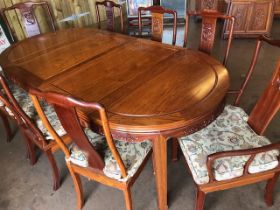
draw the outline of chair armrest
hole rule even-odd
[[[260,153],[270,151],[276,149],[280,149],[280,141],[277,143],[275,143],[261,147],[257,148],[248,149],[240,150],[228,151],[218,152],[207,156],[207,162],[206,162],[208,174],[209,176],[209,182],[211,182],[216,181],[216,180],[212,171],[212,165],[215,160],[221,158],[226,157],[241,156],[246,155],[250,155],[250,158],[246,161],[244,170],[242,176],[250,174],[248,170],[250,165],[254,159],[257,154]],[[278,156],[278,160],[279,162],[279,158]],[[279,168],[279,163],[278,166]]]

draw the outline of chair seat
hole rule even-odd
[[[257,135],[250,127],[247,123],[248,116],[242,108],[227,105],[221,115],[213,122],[205,128],[191,135],[180,138],[179,143],[187,162],[195,182],[199,185],[209,183],[209,178],[206,163],[208,155],[218,152],[254,148],[260,147],[271,143],[266,137]],[[217,159],[212,166],[212,170],[216,180],[219,181],[226,180],[242,176],[245,163],[251,157],[247,155],[245,156],[228,157]],[[256,173],[272,169],[278,165],[278,161],[277,157],[279,154],[279,150],[273,150],[271,151],[257,154],[253,161],[249,167],[249,173]]]
[[[49,140],[53,140],[53,138],[49,132],[47,130],[43,124],[42,120],[41,120],[36,111],[32,101],[29,95],[26,91],[19,87],[15,85],[10,85],[10,89],[12,93],[19,105],[28,117],[33,121],[34,121],[37,126],[41,131],[46,139]],[[66,134],[66,133],[59,121],[55,111],[54,111],[53,107],[43,102],[41,102],[41,104],[45,114],[49,121],[52,126],[59,136],[62,136]],[[5,109],[10,116],[14,116],[13,112],[7,107],[5,107]],[[1,100],[0,102],[0,106],[4,106],[3,102]]]
[[[95,133],[89,129],[85,129],[85,132],[94,148],[100,153],[104,156],[104,160],[105,166],[103,170],[104,174],[109,177],[123,182],[127,180],[135,174],[147,155],[151,149],[152,145],[149,140],[141,142],[133,143],[127,142],[123,142],[118,140],[114,140],[115,145],[122,159],[127,171],[127,177],[122,177],[121,174],[120,169],[111,152],[107,144],[106,139],[104,136],[99,135]],[[78,165],[82,167],[88,167],[88,163],[86,155],[76,146],[78,145],[73,144],[70,149],[71,153],[70,161],[74,164]]]

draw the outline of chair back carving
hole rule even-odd
[[[271,121],[278,111],[279,111],[280,107],[280,58],[279,60],[275,70],[272,78],[264,92],[254,107],[249,117],[248,123],[259,135],[263,135],[263,134]],[[280,40],[276,40],[272,41],[267,38],[263,37],[261,37],[258,41],[258,45],[262,44],[261,43],[261,42],[265,42],[276,47],[280,47]],[[254,67],[256,63],[257,62],[253,63],[253,69]],[[255,56],[258,56],[259,52],[259,49],[258,52]]]
[[[18,3],[6,8],[1,9],[1,15],[2,15],[5,22],[8,27],[9,31],[10,34],[13,39],[13,41],[17,41],[16,38],[15,32],[12,28],[8,19],[7,15],[8,11],[17,10],[18,10],[21,16],[22,23],[25,29],[27,36],[27,37],[31,37],[37,35],[41,33],[37,19],[34,13],[34,11],[35,7],[40,6],[44,9],[46,16],[47,14],[47,19],[50,25],[51,30],[55,31],[56,29],[53,16],[52,16],[50,8],[47,2],[44,1],[40,2],[36,2],[28,1],[26,2]]]
[[[8,114],[8,112],[6,108],[8,108],[9,112],[12,112],[13,116],[13,117],[17,122],[26,137],[32,140],[38,147],[43,148],[47,146],[48,144],[45,139],[42,133],[41,132],[34,124],[21,108],[16,100],[13,95],[7,83],[5,78],[0,74],[0,101],[5,105],[2,107],[0,107],[0,111],[5,112]]]
[[[98,25],[99,30],[101,28],[101,24],[99,6],[104,6],[107,19],[107,30],[111,31],[115,31],[115,17],[114,8],[116,8],[119,10],[120,18],[121,32],[124,32],[124,26],[123,19],[122,8],[120,4],[116,4],[115,2],[107,0],[106,0],[102,2],[97,2],[95,3],[96,9],[96,13]]]
[[[173,10],[165,9],[164,7],[158,6],[152,6],[148,7],[139,7],[138,10],[138,18],[139,34],[141,37],[142,33],[142,29],[143,25],[142,20],[143,20],[142,16],[142,12],[145,11],[151,12],[151,19],[152,17],[151,26],[151,39],[155,41],[162,42],[163,32],[164,18],[164,14],[171,14],[173,17],[173,30],[172,43],[174,46],[176,42],[177,26],[177,12]]]
[[[203,10],[205,11],[197,12],[187,12],[186,19],[185,35],[184,40],[184,45],[186,48],[188,35],[189,27],[189,18],[192,16],[197,17],[201,17],[202,19],[202,26],[200,39],[199,50],[205,53],[210,54],[211,54],[213,47],[215,39],[216,31],[216,24],[218,19],[222,19],[230,22],[229,26],[230,28],[229,32],[230,30],[228,41],[223,60],[223,64],[226,66],[228,58],[230,48],[232,40],[234,21],[235,23],[235,19],[234,17],[222,14],[216,11],[210,11]]]
[[[89,140],[84,131],[85,127],[99,126],[104,134],[108,145],[116,161],[120,168],[122,176],[126,178],[127,173],[123,162],[115,146],[110,130],[106,112],[104,107],[97,103],[91,103],[78,100],[71,97],[55,93],[50,92],[46,93],[31,88],[30,92],[33,98],[36,97],[45,99],[49,104],[53,105],[56,112],[62,125],[70,137],[77,145],[87,156],[89,165],[90,167],[102,172],[104,166],[104,162],[101,156],[98,152],[92,145]]]
[[[199,1],[196,1],[196,11],[203,10],[216,10],[217,12],[218,4],[218,0],[203,0]]]

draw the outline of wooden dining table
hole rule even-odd
[[[115,139],[132,142],[137,142],[149,139],[153,142],[154,164],[158,204],[159,210],[168,209],[167,196],[167,140],[191,134],[211,123],[222,111],[224,107],[224,99],[229,86],[229,79],[227,70],[220,62],[206,54],[198,51],[164,44],[148,40],[90,28],[78,28],[59,31],[36,36],[19,42],[4,51],[0,57],[0,63],[7,77],[28,91],[30,86],[45,91],[55,91],[74,96],[83,100],[103,104],[107,111],[112,134]]]

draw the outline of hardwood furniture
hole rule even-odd
[[[36,2],[28,1],[26,2],[18,3],[6,8],[2,8],[1,10],[1,14],[7,26],[8,26],[9,32],[14,41],[18,41],[17,40],[15,32],[12,27],[7,15],[9,11],[13,11],[18,10],[21,15],[21,21],[19,20],[22,23],[26,33],[26,37],[29,37],[37,35],[41,33],[39,25],[34,12],[35,7],[41,6],[44,9],[47,16],[47,20],[49,21],[50,27],[54,32],[56,30],[53,17],[50,10],[48,3],[43,1],[41,2]]]
[[[43,93],[32,88],[30,92],[32,95],[35,106],[39,113],[42,120],[64,152],[67,166],[72,177],[77,196],[78,209],[82,209],[84,201],[80,175],[109,186],[119,189],[123,191],[127,210],[132,210],[132,202],[130,188],[142,170],[151,154],[151,141],[136,143],[129,143],[113,140],[110,130],[105,108],[101,105],[95,102],[90,103],[78,100],[71,97],[55,93]],[[76,145],[76,151],[70,150],[68,148],[56,133],[50,124],[41,107],[37,97],[43,98],[54,107],[64,128],[74,141]],[[98,124],[101,128],[101,132],[105,136],[101,136],[95,133],[89,128],[81,124],[82,120],[77,114],[77,110],[82,110],[89,113],[96,113]],[[91,115],[87,117],[92,119]]]
[[[114,8],[117,8],[119,12],[120,16],[121,33],[122,32],[124,32],[124,24],[123,20],[122,9],[121,5],[115,3],[115,2],[107,0],[100,2],[96,1],[95,3],[96,7],[96,13],[98,25],[99,30],[101,27],[100,15],[99,6],[103,6],[105,9],[107,20],[107,30],[111,31],[115,31],[115,17]]]
[[[153,145],[154,163],[159,209],[167,209],[167,140],[173,137],[178,137],[195,132],[208,124],[216,118],[223,109],[223,100],[229,86],[228,72],[221,63],[204,53],[170,45],[164,45],[158,42],[123,35],[102,30],[85,28],[58,31],[54,33],[45,34],[21,41],[5,51],[0,57],[0,65],[2,65],[6,75],[16,81],[28,91],[30,86],[43,91],[53,91],[73,96],[89,102],[97,102],[103,105],[107,110],[110,129],[114,139],[132,142],[138,142],[148,139],[152,141]],[[83,121],[88,122],[85,116]],[[81,111],[80,116],[84,117]]]
[[[160,6],[152,6],[148,7],[139,7],[138,10],[138,20],[139,34],[141,37],[142,33],[142,13],[143,11],[147,12],[147,11],[151,12],[151,19],[152,17],[151,24],[151,39],[154,41],[162,42],[163,32],[164,18],[164,14],[171,14],[173,17],[173,28],[172,45],[175,45],[176,41],[177,27],[177,12],[173,10],[166,9]]]
[[[186,159],[186,164],[190,171],[196,184],[197,191],[196,194],[196,210],[203,210],[205,197],[207,193],[233,188],[267,180],[265,195],[266,204],[270,207],[273,203],[273,191],[280,172],[279,152],[280,146],[280,142],[272,143],[266,138],[263,135],[270,122],[280,109],[280,60],[279,60],[271,80],[249,116],[240,107],[226,106],[225,111],[210,125],[194,134],[180,138],[179,141],[182,151]],[[252,63],[254,69],[260,51],[260,47],[263,41],[275,47],[280,47],[280,40],[270,40],[267,38],[263,37],[258,40]]]
[[[13,84],[8,85],[1,73],[0,75],[0,114],[3,118],[5,123],[4,124],[7,131],[8,138],[11,137],[10,131],[6,124],[9,123],[7,117],[14,119],[17,123],[20,129],[23,134],[26,144],[27,148],[27,155],[30,160],[31,166],[35,164],[37,160],[35,152],[35,146],[41,149],[46,155],[51,166],[53,178],[53,189],[56,190],[60,187],[60,177],[56,162],[53,153],[60,149],[57,144],[52,138],[44,127],[41,120],[37,118],[37,114],[31,100],[26,92],[20,88]],[[44,110],[47,114],[46,115],[60,136],[62,140],[66,145],[71,143],[71,139],[67,136],[64,130],[61,126],[52,108],[46,105],[42,105]]]
[[[274,9],[274,15],[280,15],[280,0],[275,0]]]
[[[225,0],[190,0],[188,4],[188,10],[191,11],[196,11],[211,10],[217,11],[221,13],[225,13],[226,11],[226,5]]]
[[[236,18],[234,29],[234,34],[233,32],[234,37],[256,37],[260,35],[270,35],[271,28],[273,20],[273,16],[274,2],[273,0],[226,0],[228,5],[227,14]],[[224,34],[226,37],[229,36],[229,27],[227,21],[224,25]]]
[[[223,64],[226,66],[228,58],[230,48],[231,44],[234,25],[235,21],[234,17],[222,14],[215,11],[190,12],[188,10],[186,17],[186,25],[185,29],[184,46],[188,45],[187,44],[188,33],[189,27],[189,18],[190,16],[201,17],[202,19],[202,28],[201,32],[199,50],[205,53],[210,54],[211,54],[215,38],[216,32],[216,24],[218,19],[223,19],[221,20],[229,21],[229,37],[223,60]]]

